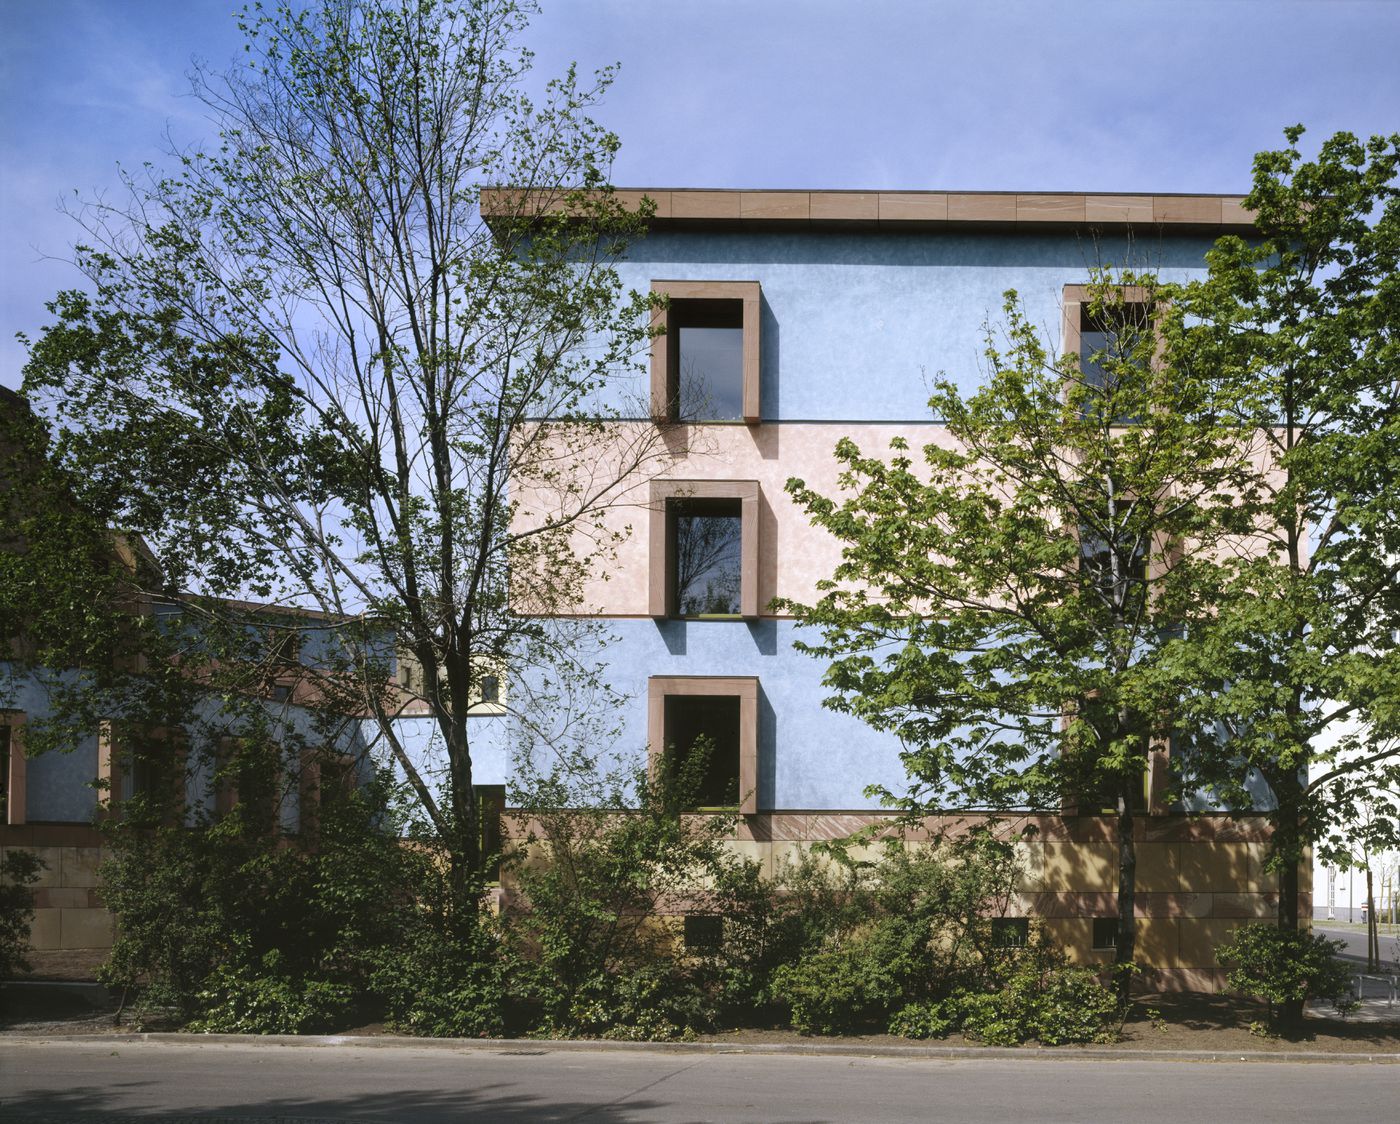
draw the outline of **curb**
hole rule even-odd
[[[318,1036],[156,1033],[69,1035],[11,1033],[0,1037],[0,1045],[7,1041],[49,1045],[120,1044],[242,1046],[309,1048],[427,1049],[468,1053],[479,1051],[525,1056],[540,1056],[554,1052],[653,1053],[704,1055],[815,1056],[950,1060],[999,1059],[1108,1062],[1129,1061],[1223,1063],[1400,1064],[1400,1053],[1364,1054],[1313,1052],[1250,1051],[1240,1052],[1060,1047],[955,1047],[801,1043],[684,1042],[638,1042],[595,1040],[474,1039],[419,1038],[389,1035],[375,1036],[329,1035]]]

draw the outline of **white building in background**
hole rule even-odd
[[[1354,863],[1348,867],[1328,864],[1316,849],[1313,860],[1313,920],[1362,921],[1367,900],[1367,882],[1365,864],[1369,863],[1372,876],[1372,889],[1380,919],[1400,918],[1400,851],[1390,850],[1363,855],[1359,848],[1353,848]],[[1317,743],[1319,752],[1330,752],[1340,741],[1363,734],[1364,727],[1353,719],[1335,723]],[[1314,764],[1314,775],[1332,767]],[[1351,756],[1372,749],[1359,747],[1346,755]]]

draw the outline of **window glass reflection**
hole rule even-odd
[[[679,501],[672,505],[674,577],[674,611],[677,616],[690,617],[739,615],[741,611],[742,566],[741,551],[742,536],[741,504],[738,500]]]
[[[743,416],[743,332],[741,327],[687,326],[679,327],[679,392],[678,413],[682,420],[740,420]]]

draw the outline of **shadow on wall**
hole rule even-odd
[[[760,294],[760,334],[761,342],[760,365],[760,414],[766,421],[780,416],[781,366],[780,325],[766,297]],[[776,459],[778,455],[778,437],[776,429],[770,426],[773,436],[760,442],[760,454],[765,459]]]
[[[776,800],[776,764],[777,724],[776,713],[760,681],[758,697],[757,775],[758,779],[757,806],[760,811],[766,811],[774,808]],[[758,622],[750,627],[770,626],[776,637],[776,622]]]
[[[1068,231],[1031,235],[1024,232],[903,230],[889,233],[804,230],[800,235],[757,231],[708,233],[698,238],[692,234],[655,231],[629,248],[630,264],[722,265],[732,274],[737,262],[762,265],[983,266],[1032,266],[1062,269],[1068,261],[1091,265],[1103,263],[1130,263],[1139,268],[1183,268],[1199,270],[1205,251],[1214,245],[1214,236],[1176,233],[1164,238],[1154,225],[1123,235],[1118,233],[1096,237]],[[768,333],[771,322],[764,320],[763,332]]]
[[[687,638],[686,621],[677,619],[655,619],[654,623],[669,653],[674,656],[685,656],[687,649]]]

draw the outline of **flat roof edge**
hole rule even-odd
[[[1243,196],[1234,194],[1039,192],[987,192],[616,188],[613,196],[626,207],[637,207],[645,196],[656,204],[652,225],[659,228],[731,227],[854,227],[903,229],[948,227],[1043,228],[1074,226],[1103,228],[1160,227],[1186,232],[1242,232],[1254,230],[1252,213],[1243,207]],[[562,194],[501,187],[482,190],[481,209],[486,221],[559,208]]]

